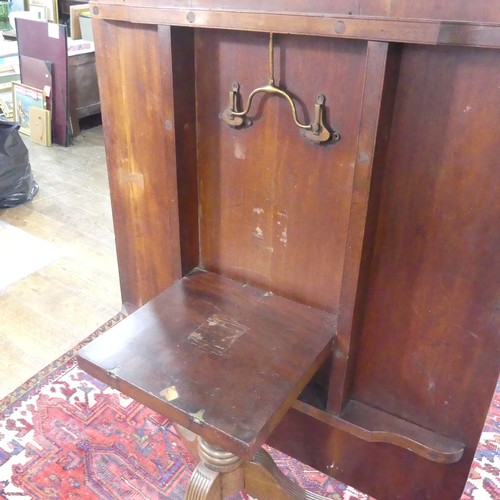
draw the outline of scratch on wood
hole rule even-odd
[[[211,316],[193,332],[189,334],[188,339],[190,343],[199,347],[213,354],[221,356],[235,343],[237,339],[247,331],[249,328],[239,323],[234,319],[228,316],[220,314],[215,314]]]
[[[127,185],[134,189],[138,190],[140,192],[144,192],[145,186],[144,175],[140,173],[136,172],[131,172],[125,169],[120,169],[118,173],[119,181],[120,185]]]
[[[234,150],[235,159],[236,158],[241,160],[245,159],[246,155],[246,153],[244,147],[244,146],[239,143],[235,143]]]
[[[287,232],[287,228],[286,226],[282,232],[281,231],[280,241],[285,247],[287,244],[288,239]]]
[[[258,226],[257,226],[253,232],[252,237],[255,243],[259,245],[260,247],[261,248],[271,253],[273,253],[275,249],[271,246],[267,246],[263,244],[264,240],[264,234],[262,229]]]
[[[253,233],[253,237],[258,239],[262,240],[264,237],[262,229],[258,226],[257,226],[254,231]]]

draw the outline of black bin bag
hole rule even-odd
[[[0,208],[5,208],[12,207],[31,200],[35,196],[38,191],[38,184],[33,178],[29,158],[28,150],[18,132],[20,125],[17,123],[0,121]]]

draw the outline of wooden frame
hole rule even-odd
[[[70,35],[73,40],[77,40],[82,38],[81,34],[81,30],[80,26],[79,19],[81,13],[89,11],[89,4],[82,4],[84,5],[77,4],[79,5],[70,5]]]
[[[9,83],[0,84],[0,108],[5,118],[12,121],[14,114],[13,100],[12,87],[12,82],[7,82]]]
[[[30,116],[29,109],[32,107],[36,107],[41,109],[45,109],[46,105],[45,93],[42,90],[31,87],[18,82],[13,82],[12,87],[13,103],[14,121],[17,121],[20,125],[19,131],[24,134],[30,136]]]
[[[28,10],[31,12],[35,12],[39,14],[39,19],[44,21],[48,21],[58,23],[59,19],[58,8],[57,0],[28,0]]]

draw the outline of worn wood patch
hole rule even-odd
[[[219,314],[215,314],[211,316],[192,333],[188,337],[189,342],[205,350],[217,355],[221,356],[233,345],[236,340],[249,329],[245,326],[228,316]]]

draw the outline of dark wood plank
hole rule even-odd
[[[94,28],[95,43],[101,47],[113,46],[114,50],[97,50],[96,55],[111,195],[123,302],[135,308],[149,300],[181,275],[180,261],[176,174],[175,139],[174,127],[165,127],[166,122],[175,123],[173,96],[167,96],[162,82],[170,76],[160,64],[144,64],[144,61],[170,61],[170,52],[164,36],[159,44],[156,27],[104,22],[97,22]]]
[[[241,456],[251,457],[281,419],[306,384],[331,351],[331,341],[336,332],[336,317],[332,315],[210,273],[199,271],[178,282],[80,352],[78,356],[80,365],[92,375],[165,415],[185,427]]]

